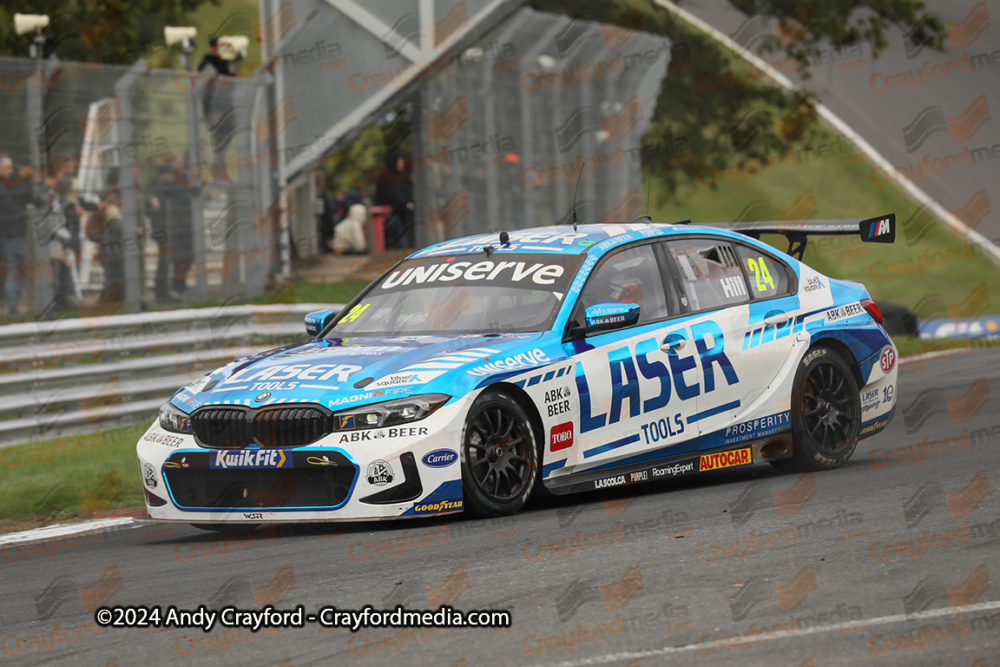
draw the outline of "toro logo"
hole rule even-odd
[[[751,456],[749,448],[742,449],[700,456],[699,471],[706,471],[747,464],[751,463]]]
[[[896,360],[896,352],[892,347],[887,346],[883,348],[880,357],[880,365],[883,372],[888,373],[894,368]]]
[[[573,422],[566,422],[552,428],[550,434],[550,451],[554,452],[569,448],[573,445],[574,437]]]
[[[441,468],[446,467],[456,462],[458,458],[458,454],[454,451],[449,449],[437,449],[426,454],[421,458],[424,465],[435,468]]]
[[[214,456],[210,457],[210,468],[288,468],[293,467],[291,458],[286,456],[285,450],[275,449],[261,450],[214,451]]]

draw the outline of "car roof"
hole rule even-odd
[[[575,227],[571,225],[557,225],[509,231],[509,246],[502,246],[499,239],[500,232],[480,234],[442,242],[413,253],[409,258],[418,258],[449,254],[480,252],[485,246],[492,246],[497,254],[547,253],[552,254],[585,254],[592,251],[601,254],[613,247],[645,238],[697,233],[714,235],[731,238],[747,238],[740,234],[713,227],[686,224],[680,225],[646,223],[634,223],[582,224]],[[603,243],[612,239],[612,243]]]

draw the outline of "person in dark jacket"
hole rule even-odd
[[[406,158],[397,153],[389,153],[386,157],[386,173],[380,176],[375,193],[375,205],[390,206],[391,211],[386,220],[384,231],[386,249],[414,247],[414,188],[407,172]]]
[[[31,200],[31,184],[25,182],[19,175],[10,157],[5,154],[0,154],[0,249],[3,255],[2,270],[0,274],[4,282],[4,291],[8,313],[12,315],[17,314],[20,297],[26,286],[27,235],[28,213],[26,206]]]
[[[73,179],[69,174],[59,174],[54,183],[51,210],[60,222],[59,228],[54,230],[54,240],[58,245],[56,256],[59,258],[55,282],[54,303],[73,300],[78,302],[81,297],[78,270],[81,247],[81,221],[77,205],[72,197]]]
[[[177,204],[176,199],[178,185],[175,180],[173,169],[168,163],[158,167],[156,178],[148,184],[146,204],[152,230],[152,235],[158,246],[157,255],[157,266],[154,281],[154,296],[159,303],[175,303],[178,299],[170,288],[170,274],[172,249],[171,244],[171,224]]]

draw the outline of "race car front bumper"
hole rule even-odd
[[[155,422],[137,443],[137,456],[149,516],[144,520],[192,523],[236,523],[364,520],[447,514],[462,511],[460,447],[468,400],[457,400],[418,422],[393,427],[335,432],[308,446],[285,449],[249,447],[241,449],[210,449],[198,446],[193,435],[167,433]]]

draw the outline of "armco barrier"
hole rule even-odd
[[[181,386],[237,358],[307,338],[303,322],[305,313],[325,308],[339,309],[342,305],[316,304],[271,304],[181,310],[133,315],[47,321],[0,326],[0,447],[154,420],[160,405]]]

